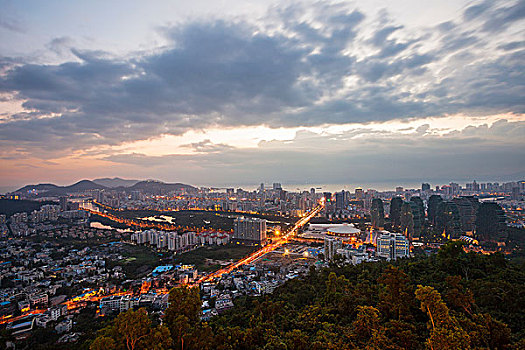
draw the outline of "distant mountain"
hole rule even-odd
[[[62,187],[66,190],[70,192],[82,192],[82,191],[99,189],[101,190],[106,188],[105,186],[101,185],[89,180],[82,180],[70,186]]]
[[[183,189],[188,192],[192,192],[198,189],[190,185],[179,183],[165,183],[160,181],[154,180],[147,180],[145,181],[141,181],[128,188],[125,188],[126,191],[141,191],[142,193],[161,194],[165,194],[174,191],[179,191]]]
[[[179,183],[166,183],[155,180],[140,181],[136,180],[128,180],[117,178],[111,179],[108,178],[104,179],[98,179],[94,181],[87,180],[83,180],[69,186],[59,186],[52,184],[47,184],[27,185],[13,192],[27,194],[34,191],[34,195],[42,197],[61,196],[73,193],[82,192],[90,190],[111,190],[124,191],[129,193],[133,191],[139,191],[146,194],[157,194],[162,195],[170,192],[184,190],[187,192],[194,192],[198,189],[190,185]],[[99,182],[111,184],[115,184],[121,181],[125,184],[117,187],[107,186]]]
[[[49,191],[55,190],[60,188],[59,186],[52,184],[39,184],[35,185],[27,185],[13,192],[22,192],[26,193],[30,191],[36,191],[40,192]]]
[[[124,179],[117,177],[113,177],[115,178],[102,178],[93,180],[94,183],[110,188],[125,187],[130,187],[134,185],[139,182],[141,181],[139,180]]]
[[[83,192],[88,190],[103,189],[107,189],[107,187],[97,184],[89,180],[82,180],[70,186],[59,186],[52,184],[48,184],[28,185],[21,188],[15,191],[15,193],[23,193],[27,194],[28,192],[35,191],[38,196],[58,196],[65,195],[70,193]]]

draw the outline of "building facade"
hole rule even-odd
[[[264,245],[267,241],[267,227],[265,219],[252,218],[240,217],[235,220],[234,225],[233,243],[252,245]]]
[[[410,256],[409,242],[407,238],[401,234],[397,233],[387,233],[389,234],[384,234],[377,238],[377,255],[384,258],[388,260],[396,260],[397,258],[408,257]]]

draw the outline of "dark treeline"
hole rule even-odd
[[[98,332],[97,338],[86,342],[82,347],[93,349],[292,349],[490,349],[525,349],[525,266],[506,260],[502,254],[484,255],[464,252],[459,242],[450,242],[435,255],[423,258],[404,259],[391,263],[366,263],[358,265],[333,266],[317,271],[312,269],[306,277],[289,281],[270,295],[257,298],[251,297],[236,299],[236,308],[206,323],[200,321],[200,297],[197,289],[178,288],[171,291],[169,307],[161,325],[151,321],[143,309],[120,314],[109,326]]]

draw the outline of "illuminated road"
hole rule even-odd
[[[256,251],[250,255],[217,271],[202,277],[194,283],[196,284],[215,279],[238,268],[243,265],[249,264],[264,255],[274,250],[283,244],[288,242],[288,240],[296,235],[298,230],[306,224],[324,208],[324,201],[322,201],[304,217],[297,221],[293,228],[285,235],[274,242]],[[178,228],[173,225],[165,225],[153,223],[147,223],[135,220],[122,218],[111,214],[93,210],[86,208],[82,208],[82,209],[118,222],[141,227],[156,228],[167,230],[175,230]]]
[[[189,230],[197,232],[202,232],[208,230],[204,227],[187,226],[167,224],[157,223],[145,221],[138,219],[129,219],[120,217],[112,214],[108,212],[104,212],[97,210],[93,207],[91,208],[86,205],[79,208],[94,215],[97,215],[106,218],[115,222],[124,224],[128,226],[140,227],[145,229],[148,228],[152,228],[167,231]],[[119,211],[119,210],[94,201],[92,202],[99,206],[105,209],[110,210]],[[226,231],[217,229],[213,230],[220,233],[227,233]]]
[[[220,277],[224,274],[229,273],[243,265],[251,263],[264,255],[276,249],[287,242],[297,234],[298,230],[306,224],[324,208],[324,200],[304,217],[299,220],[289,232],[278,240],[256,251],[250,255],[217,271],[202,277],[190,286],[195,286],[203,282],[209,281]],[[132,295],[132,292],[119,292],[106,295],[101,294],[93,290],[90,292],[62,303],[66,305],[68,309],[74,309],[88,302],[99,302],[102,298],[114,295]],[[161,225],[140,223],[134,220],[125,219],[117,217],[108,213],[104,213],[83,207],[82,209],[90,212],[94,214],[100,215],[119,222],[144,227],[157,227]],[[32,314],[34,315],[43,313],[46,310],[33,310],[25,312],[20,316],[15,317],[9,316],[4,316],[0,317],[0,324],[3,324],[15,321]],[[141,294],[146,293],[151,285],[143,285],[141,288]],[[166,289],[158,294],[165,294],[169,292]],[[162,225],[165,230],[168,225]]]
[[[243,265],[248,264],[256,260],[262,256],[274,250],[283,244],[288,242],[288,239],[294,236],[300,228],[310,221],[314,217],[324,208],[324,203],[322,200],[318,206],[317,206],[304,217],[299,220],[290,231],[279,240],[268,245],[256,251],[250,255],[236,262],[231,264],[226,267],[208,275],[204,276],[197,280],[195,284],[198,284],[218,278],[224,274],[229,273]]]

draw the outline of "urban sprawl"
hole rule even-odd
[[[82,336],[81,315],[91,312],[98,318],[110,317],[128,309],[144,307],[161,321],[167,307],[170,288],[182,285],[198,286],[203,300],[201,320],[207,320],[233,307],[237,297],[244,295],[258,296],[269,293],[286,281],[303,275],[310,270],[333,264],[355,264],[432,254],[449,239],[463,241],[465,250],[485,253],[500,252],[511,255],[516,246],[510,230],[524,228],[525,181],[502,183],[468,183],[464,186],[454,183],[432,187],[425,182],[419,189],[394,188],[391,192],[357,188],[353,191],[325,192],[318,188],[301,192],[285,191],[278,182],[268,188],[262,183],[257,190],[201,188],[180,184],[166,184],[156,181],[143,181],[129,187],[107,187],[85,180],[72,186],[30,185],[1,197],[3,213],[0,217],[0,323],[17,338],[27,337],[38,328],[51,329],[60,335],[58,342],[75,342]]]

